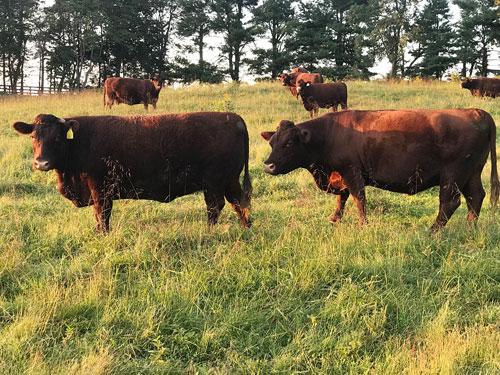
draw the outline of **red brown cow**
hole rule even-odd
[[[154,76],[154,77],[148,80],[144,80],[129,78],[120,78],[116,77],[106,79],[103,92],[103,104],[105,108],[111,108],[115,101],[119,104],[124,103],[129,105],[133,105],[143,103],[146,110],[148,109],[148,104],[152,105],[155,110],[159,94],[163,85],[163,78],[157,75]]]
[[[297,89],[302,99],[304,107],[310,113],[310,117],[313,118],[313,114],[317,116],[319,108],[330,108],[331,106],[333,112],[337,111],[337,107],[340,105],[343,110],[347,108],[347,87],[345,83],[341,82],[317,83],[304,82],[303,80],[298,80]]]
[[[287,86],[294,97],[298,98],[297,85],[298,80],[302,80],[306,82],[319,83],[323,82],[322,76],[318,73],[310,73],[302,67],[294,68],[294,70],[289,74],[283,73],[281,76],[281,81],[283,86]]]
[[[467,78],[462,80],[461,87],[467,89],[469,89],[472,95],[480,97],[487,96],[495,98],[496,96],[500,97],[500,79],[492,78],[483,78],[473,79]]]
[[[195,113],[124,117],[112,116],[83,116],[63,119],[47,114],[38,115],[32,124],[17,121],[12,127],[21,134],[31,135],[33,141],[34,167],[41,171],[55,170],[59,183],[59,192],[78,207],[93,205],[99,231],[107,232],[114,199],[145,199],[168,202],[178,197],[200,191],[204,192],[209,225],[215,224],[225,203],[224,197],[232,204],[244,227],[252,225],[248,216],[250,203],[251,185],[248,169],[249,142],[246,125],[241,117],[233,113],[213,112],[199,112]],[[243,190],[239,181],[240,173],[244,168]]]
[[[282,121],[276,132],[262,132],[262,137],[270,142],[272,151],[264,166],[266,172],[275,175],[288,173],[296,168],[319,169],[324,173],[319,182],[324,185],[333,171],[340,174],[348,192],[352,195],[357,207],[360,224],[366,222],[366,209],[365,186],[372,186],[395,192],[414,194],[436,185],[440,186],[440,202],[438,215],[431,229],[437,230],[444,226],[460,204],[460,193],[464,194],[467,204],[469,222],[477,222],[485,194],[481,181],[481,172],[491,152],[491,202],[493,210],[496,209],[500,188],[497,170],[496,145],[496,128],[493,119],[487,112],[477,109],[450,109],[446,110],[367,111],[345,111],[326,114],[320,117],[297,125],[289,121]]]

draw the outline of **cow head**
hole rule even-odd
[[[311,157],[311,153],[306,149],[311,140],[311,135],[310,131],[296,127],[292,121],[282,120],[276,132],[262,132],[261,135],[265,140],[269,141],[272,151],[269,157],[264,163],[264,167],[266,172],[273,175],[285,174],[298,168],[309,166],[313,161]]]
[[[309,91],[309,86],[310,88],[311,84],[310,82],[306,82],[301,79],[297,82],[297,92],[302,95],[308,95]]]
[[[163,84],[165,80],[163,77],[157,74],[158,75],[153,76],[150,80],[153,84],[158,92],[160,91],[163,86]]]
[[[291,83],[292,77],[292,76],[288,74],[284,73],[281,76],[281,81],[283,86],[293,86],[292,81]]]
[[[461,81],[461,87],[464,88],[469,89],[473,88],[473,80],[470,78],[466,78]]]
[[[11,126],[22,135],[31,135],[34,155],[34,168],[44,172],[53,169],[63,169],[68,145],[76,137],[76,133],[79,127],[79,123],[75,120],[71,120],[67,121],[49,114],[39,114],[31,125],[23,122],[16,122]]]

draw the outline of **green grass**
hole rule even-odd
[[[96,234],[92,208],[76,208],[57,192],[55,174],[33,171],[30,140],[15,133],[10,126],[14,121],[32,121],[39,112],[61,116],[105,114],[100,92],[58,96],[3,98],[0,103],[0,374],[428,374],[500,374],[500,232],[497,218],[491,215],[489,202],[489,161],[482,180],[488,193],[476,230],[467,227],[464,201],[442,232],[433,234],[428,230],[437,213],[439,191],[435,188],[411,197],[371,188],[367,190],[369,225],[359,228],[353,200],[348,201],[344,223],[332,227],[328,222],[337,201],[318,190],[306,170],[275,177],[264,174],[262,164],[271,149],[260,137],[260,131],[275,129],[280,120],[306,121],[309,115],[284,87],[264,82],[253,86],[241,85],[201,86],[162,91],[156,113],[230,109],[245,118],[250,134],[250,167],[254,186],[252,230],[243,230],[229,204],[224,208],[219,225],[207,229],[204,202],[200,193],[167,204],[145,201],[117,201],[114,206],[109,235]],[[487,110],[500,125],[500,99],[477,99],[454,83],[386,83],[348,82],[350,109],[478,107]],[[118,115],[146,114],[142,106],[117,106],[111,112]]]

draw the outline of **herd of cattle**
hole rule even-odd
[[[283,74],[281,79],[295,97],[301,96],[305,108],[310,112],[311,120],[298,124],[283,119],[275,131],[262,132],[261,136],[270,144],[272,152],[264,164],[265,171],[272,175],[286,174],[298,168],[308,169],[319,189],[337,196],[337,206],[330,222],[341,222],[346,201],[351,194],[357,207],[360,224],[366,223],[365,185],[412,195],[434,186],[440,186],[438,215],[431,229],[438,230],[443,227],[460,204],[460,193],[465,197],[468,210],[467,221],[473,224],[477,221],[485,194],[481,181],[481,173],[490,153],[491,157],[491,205],[495,211],[500,192],[496,152],[496,127],[491,115],[480,109],[347,111],[347,86],[343,83],[324,83],[321,75],[297,67],[289,74]],[[252,188],[249,172],[249,137],[246,124],[239,115],[227,112],[198,112],[144,116],[81,116],[62,119],[50,114],[39,114],[32,123],[16,122],[12,125],[18,133],[31,136],[34,155],[34,167],[41,171],[56,170],[59,192],[77,207],[93,205],[98,231],[108,232],[113,202],[118,199],[148,199],[167,203],[178,197],[200,191],[204,193],[209,225],[216,224],[226,200],[233,206],[244,228],[252,226],[249,213]],[[149,80],[110,78],[104,84],[104,105],[111,109],[113,103],[156,105],[163,81],[158,75]],[[500,80],[482,79],[462,81],[462,87],[470,89],[473,95],[500,96]],[[331,107],[333,112],[313,119],[319,108]],[[244,174],[242,186],[239,180],[242,170]],[[338,104],[344,110],[337,113]]]

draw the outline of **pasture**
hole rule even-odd
[[[0,374],[11,374],[359,374],[500,374],[500,216],[492,217],[489,202],[489,160],[483,172],[483,183],[487,193],[477,228],[467,227],[465,200],[444,229],[435,235],[428,230],[439,209],[437,187],[411,197],[368,187],[367,196],[369,225],[360,228],[352,198],[348,202],[343,223],[333,226],[328,222],[337,200],[317,189],[309,172],[302,170],[276,177],[265,174],[262,164],[272,150],[260,136],[261,131],[274,130],[282,118],[301,123],[310,117],[301,104],[276,82],[251,85],[196,86],[179,89],[163,88],[155,113],[231,110],[244,117],[250,136],[250,170],[253,185],[252,216],[254,227],[243,230],[236,215],[227,202],[217,227],[207,228],[203,194],[189,195],[166,205],[148,201],[115,201],[108,235],[96,234],[92,208],[76,208],[58,193],[55,173],[33,171],[30,138],[18,135],[10,126],[16,121],[31,122],[39,112],[60,116],[109,114],[102,107],[102,91],[37,97],[0,97]],[[477,99],[454,83],[423,83],[348,82],[350,109],[384,109],[477,107],[485,110],[500,124],[500,99]],[[147,114],[142,106],[114,106],[111,115]]]

